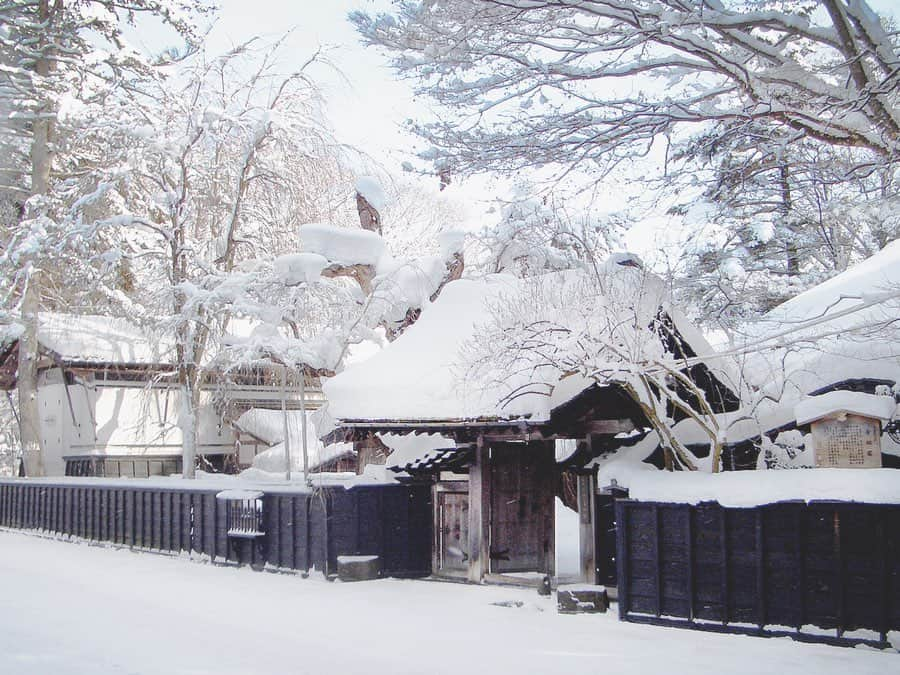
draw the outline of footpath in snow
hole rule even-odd
[[[0,673],[11,675],[62,673],[69,675],[118,673],[179,675],[280,673],[350,674],[447,673],[534,674],[614,672],[618,675],[758,673],[860,675],[900,672],[900,654],[798,643],[790,640],[721,635],[620,623],[614,615],[558,615],[554,599],[540,597],[532,590],[389,579],[357,583],[326,582],[318,573],[307,578],[224,567],[178,558],[51,540],[16,532],[0,531]]]

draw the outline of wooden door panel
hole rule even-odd
[[[469,558],[468,549],[468,494],[463,492],[438,492],[440,537],[439,539],[439,570],[467,571]]]
[[[553,523],[553,471],[552,450],[543,444],[491,444],[491,571],[500,573],[533,571],[550,572],[553,566],[547,564],[552,551]]]

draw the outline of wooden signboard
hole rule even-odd
[[[812,423],[811,428],[814,443],[816,467],[861,468],[878,468],[882,467],[881,456],[881,432],[879,420],[861,416],[848,414],[840,418],[822,419]]]

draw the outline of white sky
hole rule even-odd
[[[213,54],[258,34],[276,36],[292,29],[288,43],[295,52],[299,64],[321,46],[339,71],[322,66],[313,73],[323,89],[328,106],[328,113],[339,140],[358,147],[382,162],[389,171],[400,171],[400,165],[411,153],[415,139],[401,130],[403,121],[421,112],[422,104],[413,100],[411,87],[397,80],[388,66],[388,60],[374,48],[365,48],[359,41],[353,26],[345,19],[350,11],[360,9],[372,12],[391,8],[387,0],[220,0],[220,18],[209,37],[208,48]]]

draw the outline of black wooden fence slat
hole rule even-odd
[[[663,569],[662,565],[661,544],[662,531],[660,510],[659,506],[654,504],[652,508],[653,512],[654,531],[653,536],[653,550],[652,550],[654,566],[656,573],[654,579],[655,604],[654,611],[657,617],[661,616],[662,610],[662,577]]]
[[[24,520],[26,528],[33,528],[33,508],[34,490],[29,487],[25,487],[25,515]]]
[[[796,546],[795,557],[795,566],[798,578],[796,586],[798,595],[797,600],[798,613],[797,630],[800,631],[807,622],[806,591],[806,538],[805,515],[809,510],[798,508],[795,512]]]
[[[631,509],[626,507],[624,500],[618,500],[614,503],[615,513],[615,520],[617,527],[616,548],[617,576],[619,616],[620,620],[626,620],[630,610],[630,588],[628,583],[630,572],[630,539],[628,535],[630,526],[629,522]]]
[[[161,515],[160,519],[161,535],[161,543],[160,548],[163,550],[172,551],[172,505],[170,493],[160,493],[161,505]]]
[[[876,540],[876,547],[879,568],[878,573],[883,592],[879,594],[880,605],[879,614],[881,624],[878,628],[880,639],[886,641],[890,626],[890,587],[888,548],[888,511],[885,507],[877,511]]]
[[[833,511],[834,535],[833,539],[835,550],[835,596],[837,600],[837,636],[842,637],[846,620],[846,604],[844,595],[845,591],[844,579],[846,572],[842,541],[841,513],[836,507]]]
[[[721,622],[726,625],[729,621],[729,607],[730,603],[729,586],[729,560],[728,539],[727,518],[725,509],[718,509],[720,542],[721,570],[720,587],[722,614]]]
[[[756,559],[756,587],[758,610],[758,619],[757,624],[761,630],[767,623],[767,605],[766,601],[765,568],[766,562],[765,541],[763,514],[761,509],[755,509]]]
[[[294,496],[283,496],[279,498],[279,508],[278,521],[281,531],[279,553],[279,562],[281,566],[291,569],[296,569],[295,547],[294,542],[296,531],[294,501]]]
[[[240,549],[250,554],[241,556],[241,562],[305,570],[313,568],[334,573],[336,556],[344,554],[372,554],[381,556],[383,574],[426,576],[431,573],[431,486],[389,486],[346,489],[342,487],[326,488],[319,493],[274,494],[263,498],[263,521],[258,521],[256,512],[243,513],[236,502],[237,520],[251,530],[262,530],[265,538]],[[228,502],[217,500],[214,492],[149,487],[141,485],[52,485],[19,483],[0,479],[0,525],[47,531],[91,541],[107,541],[137,549],[164,551],[188,550],[202,553],[214,560],[237,560],[228,538]]]
[[[685,524],[684,539],[685,544],[686,566],[687,577],[686,580],[686,591],[688,607],[687,614],[688,618],[693,619],[695,614],[694,607],[694,580],[695,572],[694,568],[693,539],[693,509],[688,505],[682,507],[685,512],[684,520]]]
[[[200,498],[203,503],[204,550],[204,552],[214,561],[216,554],[216,516],[215,507],[216,501],[215,496],[211,497],[204,495]]]
[[[182,513],[181,530],[182,544],[181,549],[190,553],[192,549],[192,540],[193,516],[191,495],[187,493],[182,493],[180,497]]]
[[[91,540],[96,541],[101,539],[100,515],[101,509],[101,491],[95,489],[89,491],[91,534]]]
[[[890,630],[900,630],[900,614],[893,605],[900,576],[900,565],[895,560],[900,544],[900,505],[790,502],[747,509],[727,509],[715,504],[690,506],[616,500],[618,592],[620,618],[631,621],[709,629],[709,621],[695,623],[696,619],[715,618],[724,632],[748,632],[745,622],[752,615],[755,597],[756,634],[786,634],[776,624],[791,625],[798,639],[844,644],[863,643],[883,645]],[[838,628],[836,637],[803,633],[804,627],[810,624]],[[876,631],[880,640],[844,637],[844,632],[860,628]],[[705,586],[698,577],[701,569],[708,578],[718,564],[718,574]],[[684,574],[672,574],[684,562]],[[684,595],[686,603],[672,601]],[[721,616],[715,610],[721,601]]]
[[[213,550],[212,554],[213,559],[220,557],[228,560],[227,516],[224,506],[224,502],[221,502],[211,495],[213,514]]]

